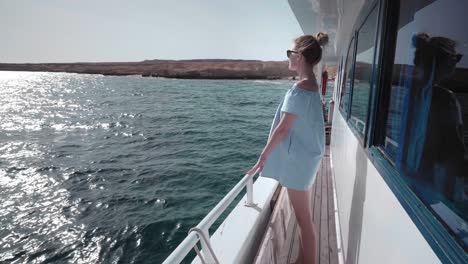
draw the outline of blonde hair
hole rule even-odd
[[[301,53],[305,58],[306,62],[312,66],[320,62],[322,55],[322,47],[326,45],[329,39],[328,34],[323,32],[319,32],[316,37],[309,35],[304,35],[297,38],[294,41],[297,51]]]

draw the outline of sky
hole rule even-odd
[[[286,60],[285,50],[289,49],[294,38],[303,33],[286,0],[126,0],[0,0],[0,63],[88,62],[108,62],[141,61],[147,59],[244,59],[267,60]]]

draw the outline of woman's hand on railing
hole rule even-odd
[[[260,156],[257,162],[246,174],[250,176],[252,176],[256,174],[258,172],[262,171],[264,166],[265,159],[264,155],[260,155]]]

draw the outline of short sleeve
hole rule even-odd
[[[293,91],[287,93],[284,99],[281,111],[298,115],[302,112],[304,111],[302,104],[303,104],[303,99],[301,95]]]

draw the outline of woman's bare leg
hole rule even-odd
[[[301,264],[305,263],[304,260],[304,256],[303,251],[304,253],[303,246],[302,237],[300,229],[300,227],[299,226],[298,238],[299,246],[299,250],[298,257],[297,257],[295,262],[291,263],[292,264]],[[306,198],[310,201],[313,201],[311,200],[312,196],[312,186],[308,192],[308,198]]]
[[[316,252],[316,242],[314,229],[314,225],[312,219],[312,209],[310,191],[299,191],[291,189],[288,189],[288,195],[294,210],[296,218],[298,222],[300,233],[300,239],[302,247],[302,255],[300,251],[299,256],[303,255],[303,264],[315,264]]]

